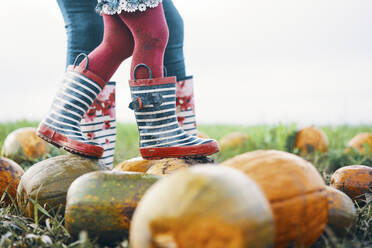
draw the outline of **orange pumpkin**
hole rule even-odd
[[[346,166],[339,169],[332,175],[331,180],[331,186],[343,192],[349,196],[353,200],[364,200],[364,194],[368,192],[372,192],[372,168],[367,166],[361,165],[353,165],[349,166]]]
[[[347,229],[351,227],[355,223],[357,216],[356,209],[351,199],[347,195],[340,191],[336,189],[331,187],[327,187],[329,208],[328,215],[328,224],[336,233],[340,235],[344,235]]]
[[[222,138],[221,139],[219,143],[220,145],[220,150],[222,151],[228,149],[235,149],[240,147],[244,145],[249,139],[248,135],[244,133],[240,132],[235,132],[227,135]]]
[[[197,131],[197,137],[206,139],[210,138],[206,133],[199,131]]]
[[[315,127],[306,127],[301,129],[296,133],[296,137],[294,147],[295,148],[299,149],[302,155],[305,155],[313,151],[327,152],[328,150],[328,139],[326,134],[321,130]]]
[[[21,177],[24,173],[23,169],[15,162],[11,160],[6,158],[0,157],[0,198],[2,197],[5,191],[15,200],[16,200],[16,194],[18,185]],[[7,196],[6,198],[5,196],[5,203],[11,203],[11,199]]]
[[[286,152],[270,150],[260,150],[239,155],[222,163],[224,165],[239,169],[249,176],[261,187],[269,201],[273,210],[276,230],[275,243],[275,247],[287,247],[291,244],[301,247],[307,247],[314,243],[320,236],[327,222],[328,208],[328,203],[326,186],[322,178],[313,165],[300,157]]]
[[[369,151],[367,152],[371,153],[372,145],[372,133],[361,133],[359,134],[358,134],[348,142],[348,147],[349,147],[353,148],[362,154],[365,154],[365,145],[369,145]],[[352,151],[350,150],[352,149],[348,148],[347,151]]]
[[[194,165],[199,164],[208,164],[213,163],[213,160],[209,158],[205,157],[200,157],[202,158],[186,158],[182,159],[174,158],[170,158],[159,160],[155,160],[153,165],[147,170],[146,174],[151,174],[163,176],[164,175],[168,175],[173,173],[181,169],[187,168]]]
[[[37,136],[35,128],[30,127],[28,128],[21,128],[14,131],[9,134],[5,139],[2,151],[2,155],[13,160],[16,162],[21,164],[25,162],[33,162],[45,159],[47,156],[50,148],[49,144]]]
[[[141,200],[133,216],[130,233],[130,244],[132,248],[190,247],[195,248],[242,248],[246,247],[257,248],[272,247],[274,236],[273,216],[268,202],[263,193],[253,180],[237,170],[223,166],[195,166],[191,168],[181,170],[158,181],[147,191]]]
[[[113,170],[115,171],[130,172],[145,172],[157,161],[155,160],[146,160],[141,157],[137,157],[129,160],[127,160],[116,166],[115,167]]]

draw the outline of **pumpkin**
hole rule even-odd
[[[21,164],[25,162],[32,162],[39,161],[44,159],[48,156],[49,148],[50,148],[49,144],[37,136],[35,128],[29,127],[27,128],[21,128],[14,131],[9,134],[4,141],[4,144],[2,150],[2,155],[13,160],[18,163]]]
[[[139,201],[144,193],[151,185],[157,181],[159,177],[135,172],[100,171],[86,174],[73,182],[67,194],[67,202],[65,214],[65,225],[70,234],[76,237],[82,230],[86,230],[91,237],[98,238],[102,242],[112,242],[124,240],[128,233],[132,215]]]
[[[221,166],[209,166],[203,165],[181,170],[157,182],[145,193],[134,214],[130,232],[130,244],[132,248],[188,247],[199,248],[210,248],[271,247],[274,236],[274,229],[272,213],[268,202],[259,187],[248,177],[237,170]]]
[[[372,133],[362,133],[358,134],[349,141],[347,145],[348,145],[349,148],[347,150],[349,153],[351,150],[350,148],[352,148],[356,150],[362,154],[364,154],[366,153],[365,149],[365,145],[368,145],[369,147],[369,151],[367,151],[367,153],[371,153],[372,145]]]
[[[239,155],[222,163],[224,165],[239,169],[252,178],[262,189],[271,204],[274,216],[276,230],[275,241],[275,247],[286,247],[292,244],[299,247],[307,247],[314,243],[320,236],[327,222],[328,204],[326,186],[322,178],[313,165],[300,157],[286,152],[271,150],[259,150]]]
[[[138,157],[127,160],[116,166],[115,167],[113,170],[115,171],[130,172],[145,172],[157,161],[155,160],[146,160],[141,157]]]
[[[7,194],[11,196],[15,201],[16,199],[16,193],[19,182],[21,177],[24,173],[24,172],[20,165],[19,165],[15,162],[11,160],[6,158],[0,157],[0,199],[2,198],[4,193],[7,192]],[[12,202],[9,196],[4,197],[4,202],[8,204]]]
[[[55,157],[39,162],[26,171],[19,184],[17,191],[18,204],[21,209],[25,209],[26,216],[33,217],[33,208],[34,204],[28,199],[37,200],[38,204],[49,209],[55,209],[60,207],[63,211],[65,205],[67,190],[73,181],[80,176],[86,173],[99,170],[103,170],[105,167],[99,160],[95,160],[75,155],[69,154]]]
[[[235,132],[227,135],[222,138],[221,139],[219,143],[220,145],[220,150],[223,151],[227,149],[236,149],[244,145],[249,139],[248,135],[244,133],[240,132]]]
[[[292,152],[294,149],[298,149],[301,155],[306,155],[315,151],[323,152],[324,153],[328,151],[328,139],[326,134],[321,130],[315,127],[306,127],[301,129],[294,133],[294,135],[290,136],[287,141],[288,151]]]
[[[148,169],[146,173],[149,174],[153,174],[162,176],[171,174],[180,169],[188,168],[189,167],[193,165],[200,164],[213,163],[213,160],[207,157],[202,157],[198,158],[185,158],[181,159],[175,158],[168,158],[160,160],[155,160],[153,165]]]
[[[339,169],[332,175],[331,180],[331,186],[343,192],[347,195],[353,200],[363,201],[365,199],[364,194],[369,193],[367,192],[372,192],[372,168],[367,166],[361,165],[353,165],[349,166],[346,166]]]
[[[197,133],[197,137],[205,139],[209,139],[210,137],[205,133],[198,130]]]
[[[357,217],[357,213],[353,203],[351,199],[347,195],[340,191],[336,189],[331,187],[327,187],[328,197],[328,203],[329,207],[328,214],[328,224],[336,233],[340,235],[344,235],[347,229],[351,227],[355,222]]]

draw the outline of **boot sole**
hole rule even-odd
[[[154,148],[140,148],[140,152],[143,158],[147,160],[156,160],[166,158],[196,158],[208,156],[213,154],[219,152],[219,148],[218,143],[216,141],[205,144],[192,146],[176,147]]]
[[[92,145],[70,139],[63,135],[57,132],[43,124],[41,124],[37,130],[37,135],[44,140],[53,145],[59,148],[62,148],[68,152],[87,157],[92,158],[101,158],[104,151],[102,147]]]

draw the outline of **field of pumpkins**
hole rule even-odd
[[[372,127],[307,127],[299,128],[294,125],[240,127],[228,126],[201,126],[202,135],[219,140],[221,153],[208,158],[165,159],[148,161],[139,157],[137,139],[130,124],[119,124],[114,168],[107,168],[100,161],[66,153],[50,146],[35,135],[35,123],[21,122],[0,125],[0,247],[117,247],[150,248],[267,248],[372,247]]]

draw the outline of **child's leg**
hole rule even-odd
[[[144,63],[151,68],[153,74],[153,78],[158,78],[163,77],[163,58],[168,39],[168,28],[165,20],[164,13],[161,3],[157,8],[149,8],[143,12],[138,11],[133,13],[125,12],[123,11],[120,15],[121,18],[131,31],[135,41],[135,45],[133,53],[131,72],[131,79],[133,79],[133,73],[134,67],[138,64]],[[147,70],[143,68],[139,68],[136,74],[137,78],[148,78]]]
[[[166,157],[174,157],[205,156],[210,155],[218,151],[218,145],[216,141],[210,139],[206,140],[195,137],[188,134],[182,130],[178,123],[176,113],[176,77],[163,77],[163,55],[167,43],[168,31],[162,7],[160,4],[158,7],[144,11],[146,12],[125,13],[119,14],[133,34],[135,41],[135,45],[131,73],[130,87],[133,101],[130,104],[130,108],[134,110],[140,135],[140,151],[143,158],[148,159],[158,159]],[[152,75],[149,75],[151,70]]]
[[[133,37],[131,33],[127,27],[117,15],[103,15],[104,25],[104,35],[102,43],[88,55],[89,63],[88,67],[90,71],[100,76],[103,80],[108,81],[116,71],[122,62],[126,59],[131,56],[133,52],[134,42]],[[86,60],[83,60],[79,67],[84,67],[86,64]]]
[[[102,90],[105,85],[122,61],[131,55],[133,47],[133,41],[132,36],[119,17],[115,16],[105,16],[104,19],[105,26],[104,39],[99,47],[92,52],[89,56],[89,63],[86,59],[78,66],[73,66],[68,69],[64,77],[64,82],[56,96],[49,113],[39,126],[38,131],[39,136],[51,143],[57,146],[61,146],[68,151],[91,157],[101,157],[104,151],[102,147],[93,140],[87,140],[81,131],[80,124],[81,120]]]

